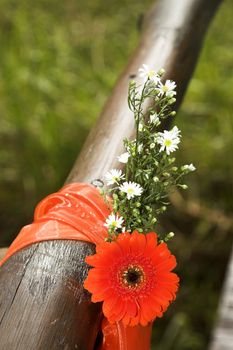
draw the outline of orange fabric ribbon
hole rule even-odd
[[[22,228],[20,232],[9,248],[5,256],[0,263],[0,266],[11,256],[20,250],[32,244],[44,241],[61,239],[86,241],[96,244],[101,243],[107,236],[107,230],[103,225],[110,211],[99,192],[94,186],[87,184],[74,183],[65,186],[59,191],[46,197],[37,205],[34,216],[34,222]],[[121,321],[111,325],[105,317],[102,323],[103,341],[98,350],[150,350],[150,343],[152,324],[145,327],[139,326],[132,327],[124,326]]]

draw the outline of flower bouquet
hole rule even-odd
[[[162,131],[163,120],[174,117],[176,112],[172,110],[172,106],[176,100],[176,83],[170,80],[162,82],[163,68],[158,72],[151,70],[145,64],[138,70],[143,82],[140,86],[133,80],[129,82],[128,105],[135,119],[136,138],[132,140],[124,139],[125,152],[118,157],[119,169],[109,170],[104,176],[101,191],[105,201],[111,212],[104,224],[108,231],[108,236],[104,242],[96,245],[96,254],[86,258],[86,262],[92,266],[84,283],[84,287],[92,294],[91,302],[103,302],[102,310],[105,317],[110,324],[120,323],[126,327],[148,327],[157,317],[161,317],[175,298],[179,283],[179,277],[172,271],[176,266],[176,259],[169,249],[167,243],[174,235],[173,231],[163,236],[157,232],[159,217],[167,208],[169,204],[169,193],[175,186],[185,190],[187,186],[182,181],[184,175],[195,170],[193,164],[177,167],[175,163],[174,153],[177,149],[181,139],[180,130],[175,126],[170,130]],[[150,102],[151,107],[146,109],[145,105]]]

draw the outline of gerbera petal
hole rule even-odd
[[[145,237],[146,237],[147,245],[147,246],[151,246],[149,247],[153,246],[155,248],[157,245],[157,234],[153,232],[149,232]]]
[[[134,302],[136,301],[128,300],[127,303],[127,312],[129,316],[130,317],[132,318],[136,316],[138,312],[138,307],[136,303]]]
[[[125,302],[119,301],[118,302],[118,307],[113,311],[115,311],[113,315],[115,322],[117,322],[123,319],[126,313],[127,309],[127,304]]]
[[[147,323],[151,321],[152,321],[155,316],[154,310],[153,310],[148,302],[148,300],[145,300],[141,302],[141,312],[143,316],[144,320],[148,321],[147,322]]]
[[[157,314],[161,312],[162,311],[164,312],[166,310],[170,303],[168,300],[164,300],[155,296],[151,296],[152,302],[153,300],[153,305],[157,305],[161,307],[156,309],[159,310],[155,313]]]
[[[106,261],[108,260],[103,258],[105,257],[100,257],[99,255],[95,254],[96,255],[87,256],[85,259],[86,263],[91,266],[96,267],[106,266]]]
[[[146,241],[145,254],[149,256],[153,256],[154,251],[157,246],[157,234],[153,232],[146,234]]]
[[[136,231],[134,231],[131,235],[130,239],[130,243],[131,253],[132,251],[135,255],[139,253],[143,253],[145,249],[146,243],[146,239],[144,234],[141,234]]]
[[[179,278],[175,273],[171,272],[161,272],[157,271],[157,278],[162,281],[167,282],[175,283],[179,283],[180,279]]]
[[[169,271],[175,268],[177,264],[176,261],[176,259],[172,254],[169,258],[158,263],[157,264],[156,269],[157,267],[157,271]]]
[[[135,314],[134,312],[130,314],[129,311],[129,310],[127,307],[127,312],[122,320],[125,326],[126,325],[134,325],[134,323],[132,323],[132,319],[133,321],[134,319],[135,325],[139,323],[139,313],[140,311],[136,305],[137,304],[134,304],[136,308],[137,309],[133,310],[137,312]],[[128,304],[127,305],[128,307]]]
[[[126,232],[121,234],[118,237],[117,242],[116,242],[118,246],[119,246],[122,251],[123,254],[127,254],[130,253],[130,247],[129,245],[130,235],[131,237],[130,233]]]
[[[161,286],[159,286],[158,289],[159,294],[160,294],[169,301],[173,300],[174,296],[174,293],[172,291],[168,290],[165,288]]]
[[[106,302],[103,303],[103,312],[106,316],[107,315],[112,312],[115,308],[117,304],[119,301],[120,297],[114,295],[110,295],[112,296],[104,301]]]
[[[156,263],[162,259],[168,258],[171,254],[171,253],[168,249],[166,244],[164,243],[160,243],[155,249],[153,255],[153,259],[155,263]]]

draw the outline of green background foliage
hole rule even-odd
[[[35,204],[45,195],[54,191],[62,185],[81,147],[90,128],[96,119],[116,80],[137,43],[140,34],[137,29],[138,19],[153,1],[123,0],[107,2],[102,0],[70,1],[40,0],[35,2],[31,1],[1,0],[0,5],[0,152],[0,246],[8,245],[21,226],[31,221]],[[185,205],[180,205],[176,200],[163,218],[163,229],[176,232],[176,237],[170,245],[179,260],[178,271],[181,277],[181,286],[177,301],[169,310],[163,319],[156,321],[153,336],[155,350],[204,350],[207,346],[216,315],[216,308],[231,244],[232,223],[229,218],[232,207],[232,188],[233,168],[231,160],[233,119],[230,113],[232,109],[233,68],[232,27],[233,1],[225,0],[210,28],[199,62],[176,122],[183,134],[182,148],[176,153],[180,164],[193,162],[198,169],[189,179],[190,190],[183,199]]]

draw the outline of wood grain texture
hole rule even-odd
[[[88,268],[84,261],[85,256],[94,253],[94,246],[84,242],[64,241],[51,241],[33,245],[30,249],[25,249],[24,254],[16,254],[4,264],[1,270],[1,279],[6,282],[1,284],[1,298],[0,319],[1,329],[0,350],[21,349],[78,349],[89,350],[93,349],[101,318],[100,305],[91,303],[89,293],[83,289],[82,284],[87,275]]]
[[[93,245],[81,242],[61,241],[39,243],[19,252],[5,263],[0,271],[0,350],[7,350],[54,350],[66,349],[93,350],[96,336],[100,326],[101,316],[101,304],[90,304],[90,296],[84,291],[82,284],[87,272],[87,267],[84,262],[85,256],[94,252]],[[133,135],[133,118],[127,107],[127,92],[129,77],[136,72],[143,62],[157,69],[164,67],[167,73],[167,77],[176,81],[178,85],[178,97],[176,110],[179,106],[196,63],[206,30],[221,0],[159,0],[144,18],[140,43],[124,72],[123,72],[96,125],[91,132],[80,155],[66,182],[89,182],[94,179],[99,178],[109,169],[116,166],[116,156],[122,152],[122,139]]]

